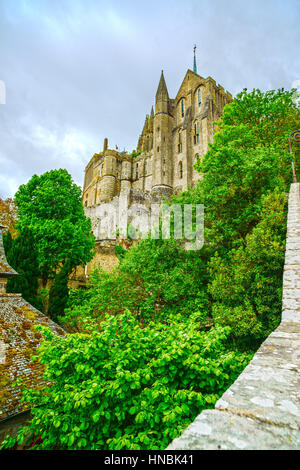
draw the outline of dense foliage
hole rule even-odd
[[[223,116],[218,122],[219,133],[215,135],[214,142],[210,147],[202,162],[196,163],[196,168],[205,175],[198,189],[198,196],[205,205],[205,216],[206,238],[209,242],[212,249],[224,253],[243,242],[245,238],[259,221],[263,198],[267,192],[287,192],[292,179],[290,160],[288,149],[288,135],[299,125],[300,113],[293,100],[293,93],[281,91],[261,93],[258,89],[248,94],[244,91],[235,99],[231,105],[225,107]]]
[[[123,313],[127,308],[141,320],[142,324],[155,320],[161,320],[167,317],[172,312],[179,313],[186,318],[192,311],[207,311],[207,298],[204,285],[206,277],[203,260],[196,251],[185,252],[176,240],[144,240],[137,246],[132,247],[122,260],[120,268],[111,273],[96,270],[89,280],[89,289],[84,293],[79,293],[79,300],[76,292],[70,297],[70,306],[65,313],[65,317],[61,319],[67,326],[81,328],[81,322],[89,315],[101,321],[102,317],[105,312],[116,314]]]
[[[291,180],[290,157],[288,151],[288,136],[299,124],[299,110],[291,93],[281,90],[262,93],[255,89],[251,94],[244,91],[229,105],[225,107],[223,116],[217,124],[218,132],[206,155],[195,166],[204,176],[196,187],[172,198],[172,204],[205,204],[205,246],[199,251],[186,251],[179,240],[144,240],[126,252],[118,248],[120,266],[110,273],[95,269],[86,291],[73,291],[61,321],[68,328],[79,333],[68,335],[65,339],[52,337],[50,333],[41,350],[39,360],[46,365],[46,372],[53,385],[33,393],[26,390],[25,399],[33,406],[33,419],[28,428],[20,430],[18,440],[42,438],[41,448],[84,449],[164,449],[202,409],[211,407],[238,375],[261,342],[279,324],[281,312],[281,290],[286,230],[287,194]],[[57,239],[50,250],[49,260],[43,264],[45,252],[38,258],[40,267],[50,274],[51,259],[65,260],[59,248],[59,257],[55,254]],[[5,445],[9,448],[15,440],[9,439]],[[34,205],[34,199],[29,205],[29,215]],[[41,214],[47,209],[42,205]],[[64,248],[64,236],[60,240]]]
[[[34,175],[27,184],[20,187],[15,196],[18,209],[18,220],[17,227],[21,232],[24,227],[30,227],[33,234],[38,255],[38,263],[43,283],[45,287],[48,279],[54,278],[58,270],[67,262],[73,268],[92,259],[94,243],[94,238],[91,232],[91,221],[85,217],[81,199],[81,188],[75,184],[66,170],[61,169],[47,172],[40,176]]]
[[[225,107],[223,116],[218,122],[218,132],[203,161],[197,161],[196,168],[205,175],[197,187],[172,198],[172,203],[187,204],[203,203],[205,207],[205,246],[199,251],[185,251],[180,243],[174,240],[143,240],[120,257],[121,265],[112,273],[97,272],[91,277],[90,288],[79,300],[75,292],[65,316],[66,325],[77,330],[82,328],[82,321],[90,316],[100,322],[105,311],[118,314],[129,308],[144,324],[151,320],[167,318],[170,313],[179,313],[186,317],[199,310],[208,323],[232,326],[232,338],[239,347],[255,349],[260,343],[280,321],[281,305],[281,285],[284,256],[287,202],[286,196],[291,180],[290,156],[288,152],[288,135],[298,125],[299,111],[293,100],[293,94],[282,90],[263,93],[255,89],[251,94],[244,91],[229,105]]]
[[[212,315],[215,322],[221,325],[229,325],[235,338],[236,338],[248,348],[259,343],[266,336],[270,334],[280,322],[282,278],[285,250],[286,214],[287,199],[285,194],[275,192],[263,197],[263,205],[260,215],[260,220],[251,233],[246,236],[245,243],[237,248],[231,250],[223,258],[216,254],[211,259],[209,264],[210,278],[209,290],[213,299],[212,310]]]
[[[164,449],[173,438],[177,437],[202,409],[213,407],[216,401],[242,370],[249,359],[249,355],[228,351],[226,344],[229,328],[214,328],[208,332],[200,330],[201,320],[196,313],[184,321],[180,315],[170,318],[169,323],[151,322],[143,330],[134,316],[128,311],[118,316],[109,316],[102,322],[100,330],[87,334],[68,335],[66,339],[54,336],[48,331],[48,339],[41,348],[39,360],[48,366],[46,377],[54,384],[40,391],[26,392],[25,398],[32,406],[33,419],[28,427],[22,429],[18,437],[20,443],[26,435],[27,443],[41,438],[42,442],[36,448],[43,449]],[[5,446],[10,447],[15,439],[8,439]]]

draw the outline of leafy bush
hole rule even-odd
[[[101,323],[101,331],[89,334],[73,334],[63,338],[55,336],[45,328],[47,339],[40,348],[40,362],[46,365],[46,376],[53,384],[41,390],[25,392],[25,399],[32,408],[32,422],[20,431],[16,438],[7,438],[3,447],[8,448],[14,445],[15,440],[31,442],[41,438],[43,442],[36,446],[41,449],[164,449],[195,417],[203,409],[213,407],[216,401],[241,372],[250,356],[226,349],[226,342],[230,329],[218,327],[207,332],[201,330],[201,315],[195,313],[183,321],[180,315],[173,317],[168,324],[157,322],[141,328],[136,318],[128,311],[118,316],[109,316]]]
[[[292,181],[292,175],[288,145],[288,136],[298,125],[300,117],[300,110],[293,101],[293,93],[281,90],[262,93],[259,89],[247,94],[245,90],[234,99],[233,103],[225,106],[223,115],[217,124],[218,132],[202,161],[198,161],[195,166],[198,171],[204,173],[204,177],[195,192],[198,198],[205,206],[205,238],[210,244],[212,251],[217,250],[224,255],[242,241],[252,230],[259,221],[262,202],[264,195],[277,189],[283,192],[287,192]]]
[[[145,240],[121,255],[120,266],[110,274],[97,269],[91,277],[88,290],[71,292],[64,325],[82,333],[67,336],[66,340],[47,333],[48,338],[40,350],[40,361],[46,365],[46,374],[52,385],[38,391],[25,391],[25,399],[32,408],[33,418],[29,426],[19,432],[17,439],[39,442],[38,449],[162,449],[186,427],[202,409],[211,407],[245,367],[252,353],[244,354],[241,350],[253,351],[280,321],[281,290],[287,207],[285,196],[291,181],[290,157],[288,151],[288,136],[299,124],[299,110],[293,102],[292,93],[281,90],[263,93],[255,90],[251,93],[242,92],[230,105],[225,106],[223,116],[217,125],[219,130],[205,157],[194,166],[205,176],[198,186],[171,199],[173,203],[203,203],[205,207],[205,246],[199,251],[185,252],[177,241]],[[36,189],[36,176],[29,189],[20,193],[26,202],[28,190]],[[53,208],[48,202],[37,209],[43,214]],[[59,212],[69,210],[64,197]],[[14,439],[6,439],[5,447],[13,446]],[[50,267],[45,263],[45,277],[49,277]],[[35,213],[36,208],[30,199],[29,209]],[[56,242],[51,252],[55,254]]]
[[[37,260],[37,252],[32,232],[30,228],[26,227],[20,231],[15,239],[12,239],[10,231],[4,235],[4,243],[7,259],[10,265],[18,272],[19,276],[8,279],[6,292],[11,293],[21,293],[24,298],[35,307],[39,309],[43,308],[42,303],[38,295],[38,289],[39,285],[38,281],[40,272]]]
[[[280,322],[281,312],[282,280],[285,250],[286,228],[286,217],[287,199],[285,194],[275,192],[263,197],[260,220],[251,233],[247,235],[245,243],[239,247],[230,251],[227,257],[221,258],[217,253],[211,260],[209,266],[211,277],[209,289],[214,300],[213,307],[213,317],[216,323],[231,326],[233,335],[248,347],[258,346],[261,341],[267,337]]]
[[[97,268],[90,278],[87,292],[78,298],[78,294],[71,294],[69,306],[61,320],[65,326],[77,330],[82,329],[84,322],[88,316],[101,323],[104,314],[108,313],[118,315],[128,309],[144,324],[150,321],[165,319],[170,313],[179,313],[184,316],[189,316],[191,312],[199,311],[203,312],[207,311],[207,299],[206,286],[207,278],[203,261],[199,254],[193,251],[187,252],[182,249],[177,241],[171,240],[144,240],[126,252],[119,267],[110,274]]]

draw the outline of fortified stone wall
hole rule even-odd
[[[227,390],[216,404],[215,409],[203,411],[179,438],[175,439],[168,447],[169,450],[209,450],[228,449],[233,450],[294,449],[300,449],[300,382],[299,378],[300,360],[300,183],[293,183],[290,188],[285,261],[283,280],[283,295],[282,318],[281,324],[267,339],[261,346],[252,360],[232,386]]]

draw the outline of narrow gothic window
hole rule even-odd
[[[138,178],[138,162],[136,165],[136,178]]]
[[[160,149],[158,145],[157,150],[157,152],[159,152],[159,148]]]
[[[198,88],[198,105],[200,108],[202,100],[201,99],[201,88]]]
[[[179,163],[179,178],[182,179],[183,175],[183,166],[181,160]]]
[[[181,103],[181,116],[184,117],[184,101],[182,98]]]

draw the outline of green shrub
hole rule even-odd
[[[151,323],[143,329],[129,311],[118,316],[109,316],[102,323],[101,331],[88,334],[73,334],[63,338],[55,336],[46,329],[47,339],[40,349],[40,362],[46,365],[46,376],[53,384],[40,391],[26,391],[25,399],[31,407],[33,417],[31,423],[19,431],[17,438],[8,438],[4,444],[5,449],[11,447],[16,439],[31,441],[41,437],[43,442],[36,447],[40,449],[163,449],[204,409],[213,407],[216,401],[244,368],[250,356],[226,349],[226,342],[230,329],[218,327],[206,332],[201,330],[201,316],[195,313],[183,322],[181,316],[174,316],[169,323]]]

